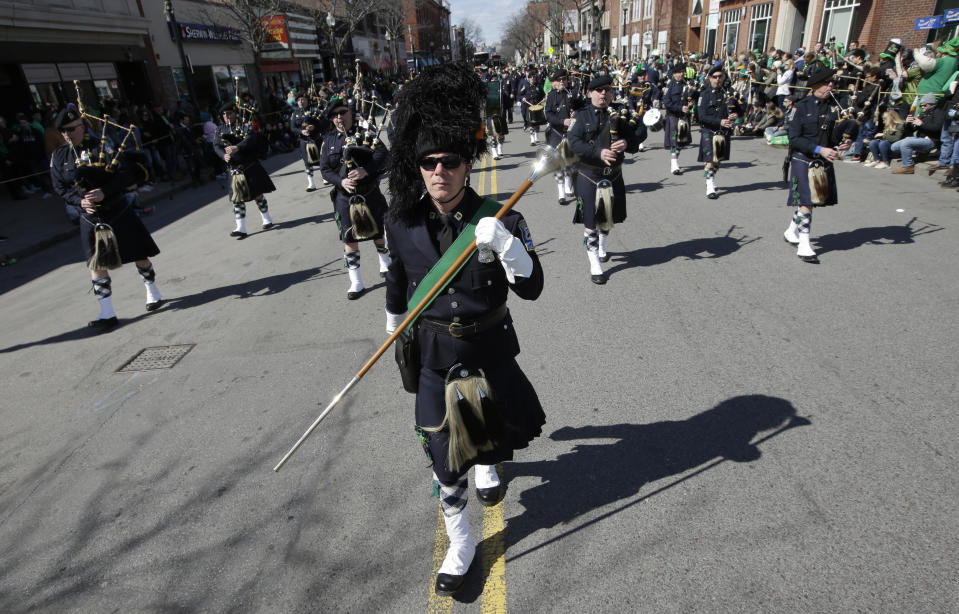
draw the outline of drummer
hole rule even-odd
[[[487,86],[486,116],[485,120],[491,155],[495,161],[503,157],[503,143],[508,132],[508,124],[506,120],[506,111],[509,106],[509,98],[505,91],[504,82],[496,71],[490,71],[483,79]]]
[[[543,90],[534,65],[530,65],[525,76],[520,82],[518,90],[518,96],[520,100],[524,118],[524,128],[530,133],[531,145],[535,146],[539,144],[538,136],[539,126],[546,123],[545,113],[539,103],[543,98]]]

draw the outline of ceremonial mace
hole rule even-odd
[[[278,471],[314,431],[320,423],[381,357],[400,335],[405,330],[414,322],[471,256],[477,248],[475,239],[467,248],[452,264],[418,304],[413,308],[405,319],[343,389],[339,392],[273,469]],[[541,155],[534,163],[530,175],[500,209],[495,215],[495,219],[502,219],[525,193],[534,182],[544,176],[572,166],[576,161],[571,152],[564,155],[552,147],[544,145],[539,148]]]

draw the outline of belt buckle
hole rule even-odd
[[[608,167],[604,167],[602,171],[602,175],[607,176],[609,176],[612,172],[612,167],[606,166]]]
[[[462,338],[463,325],[459,322],[451,322],[448,327],[449,335],[455,338]]]

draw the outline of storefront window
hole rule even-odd
[[[820,41],[827,43],[834,42],[840,44],[844,47],[848,44],[852,31],[855,26],[859,5],[859,0],[826,0],[823,19]]]
[[[749,48],[751,50],[757,49],[761,51],[766,49],[769,33],[773,3],[769,2],[764,4],[752,5],[751,14]]]
[[[114,80],[94,80],[93,83],[99,97],[102,100],[110,99],[115,100],[119,100],[120,97],[118,81]]]
[[[740,8],[728,10],[723,13],[723,50],[725,54],[731,56],[735,55],[737,51],[738,39],[739,23],[743,16],[745,8]]]

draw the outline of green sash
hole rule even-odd
[[[450,267],[461,254],[471,247],[475,239],[475,226],[481,218],[495,216],[502,206],[499,202],[486,197],[475,214],[452,244],[425,276],[408,302],[408,310],[414,309],[422,299]],[[436,295],[448,286],[468,259],[462,264],[439,290]],[[424,311],[429,305],[424,306]]]

